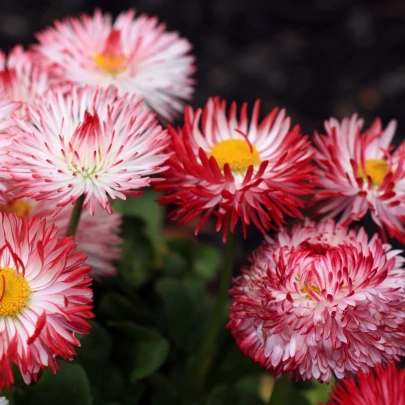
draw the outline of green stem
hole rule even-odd
[[[279,380],[276,380],[272,394],[269,401],[269,405],[283,405],[287,403],[290,392],[291,389],[290,384],[288,377],[288,373],[284,373]]]
[[[204,337],[201,345],[191,365],[190,378],[192,389],[193,387],[197,392],[203,384],[207,372],[210,366],[212,359],[212,351],[219,333],[223,324],[224,307],[228,297],[228,292],[233,273],[234,257],[234,235],[228,230],[227,241],[225,246],[224,267],[221,276],[218,294],[214,308],[211,317],[208,330]]]
[[[79,223],[85,197],[83,193],[77,200],[74,206],[69,222],[66,234],[66,236],[74,236],[76,232]]]

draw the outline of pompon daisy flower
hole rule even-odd
[[[242,271],[242,275],[234,280],[231,294],[233,302],[228,326],[241,350],[246,354],[279,377],[286,371],[291,378],[306,380],[314,378],[324,382],[329,381],[333,371],[338,379],[349,374],[367,370],[377,364],[396,360],[405,354],[405,272],[402,267],[404,260],[400,255],[401,251],[391,250],[389,245],[383,244],[376,234],[370,241],[364,230],[356,232],[329,221],[317,224],[309,221],[295,226],[290,231],[282,230],[274,239],[268,238],[250,259],[251,265]]]
[[[90,268],[81,264],[86,260],[81,252],[75,253],[76,245],[72,243],[72,238],[57,238],[55,226],[47,227],[45,220],[20,218],[13,214],[0,213],[0,333],[2,338],[0,342],[0,389],[13,383],[14,379],[11,364],[17,364],[25,382],[29,384],[32,379],[36,380],[38,372],[48,366],[54,373],[59,369],[57,356],[70,361],[76,356],[74,347],[81,345],[75,334],[87,334],[91,325],[86,320],[93,316],[91,310],[92,292],[90,288],[91,280],[88,276]]]
[[[198,108],[195,112],[186,106],[183,129],[168,128],[172,141],[171,149],[174,153],[169,161],[169,169],[163,175],[166,179],[155,187],[168,193],[159,200],[163,204],[175,204],[179,206],[170,214],[173,219],[186,223],[201,216],[196,229],[196,234],[211,215],[217,216],[217,231],[222,230],[225,240],[228,228],[233,232],[240,217],[245,235],[246,226],[253,222],[261,232],[285,224],[284,215],[301,217],[299,209],[305,204],[300,197],[311,192],[311,153],[307,137],[302,136],[298,125],[290,130],[290,118],[286,116],[285,110],[274,109],[262,122],[258,124],[260,101],[255,102],[250,123],[248,122],[247,104],[243,104],[238,120],[236,104],[232,102],[228,118],[226,114],[226,101],[211,97],[203,110]]]
[[[79,224],[75,234],[74,240],[77,245],[77,251],[83,251],[87,257],[86,264],[92,268],[91,276],[98,281],[101,277],[110,277],[116,275],[116,269],[112,261],[119,259],[121,254],[121,240],[119,236],[119,232],[122,221],[122,217],[120,213],[115,212],[110,215],[104,210],[96,205],[95,215],[91,216],[88,208],[82,211]],[[57,237],[65,237],[70,219],[73,210],[73,206],[64,207],[57,216],[52,217],[52,214],[55,209],[55,202],[46,200],[36,201],[29,198],[24,198],[16,199],[13,192],[8,191],[4,193],[0,193],[0,200],[5,201],[0,207],[0,212],[14,213],[19,216],[24,217],[40,217],[47,218],[48,225],[53,224],[57,227]],[[9,189],[13,183],[9,182],[5,184],[5,188]]]
[[[3,98],[6,98],[11,101],[17,101],[29,104],[33,104],[38,96],[43,94],[50,88],[51,84],[48,74],[35,63],[33,54],[29,51],[24,51],[23,47],[19,45],[12,49],[8,56],[0,50],[0,92]]]
[[[333,399],[326,405],[405,405],[405,369],[399,370],[394,364],[390,363],[385,368],[380,365],[376,365],[375,369],[366,374],[361,372],[357,374],[356,379],[352,376],[342,380],[333,388],[333,393],[329,396]]]
[[[190,77],[195,69],[193,65],[194,57],[188,54],[192,45],[185,39],[179,37],[178,32],[165,32],[166,26],[158,22],[157,18],[144,15],[135,17],[135,9],[121,13],[114,22],[109,14],[103,14],[97,9],[92,17],[84,13],[78,18],[71,17],[61,21],[56,21],[54,26],[36,34],[40,44],[35,48],[39,55],[39,59],[55,78],[62,82],[69,81],[79,85],[106,86],[113,85],[117,87],[121,95],[127,92],[141,95],[150,108],[167,120],[172,120],[183,107],[183,100],[190,100],[193,90],[193,81]]]
[[[89,206],[90,214],[94,215],[96,202],[110,213],[112,212],[108,197],[125,199],[127,195],[140,195],[139,189],[149,185],[151,180],[149,176],[163,170],[161,166],[167,158],[167,154],[161,151],[168,145],[168,135],[158,124],[153,114],[143,106],[142,100],[134,96],[117,97],[117,91],[110,88],[105,89],[77,88],[73,86],[65,98],[61,89],[55,89],[42,98],[36,107],[27,106],[27,119],[16,117],[12,131],[17,137],[9,152],[12,161],[7,167],[13,178],[21,189],[16,198],[29,197],[39,200],[45,199],[56,200],[56,215],[65,205],[75,202],[83,193],[85,197],[83,207]]]
[[[317,148],[315,159],[318,166],[318,172],[320,191],[316,194],[315,199],[319,204],[317,214],[324,214],[328,219],[341,214],[340,222],[348,223],[362,219],[368,211],[377,225],[382,229],[386,229],[391,237],[395,237],[405,243],[405,144],[398,148],[393,154],[391,144],[396,127],[396,122],[392,120],[384,130],[379,119],[375,120],[369,129],[362,133],[363,120],[354,115],[350,118],[345,118],[340,122],[333,118],[325,122],[326,135],[315,134],[314,141]]]

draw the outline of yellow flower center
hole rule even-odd
[[[309,286],[305,283],[303,287],[300,289],[301,293],[306,294],[306,298],[312,300],[312,296],[311,296],[310,292],[313,292],[320,296],[321,292],[320,288],[316,286]]]
[[[28,283],[22,274],[17,272],[15,269],[5,267],[0,269],[0,316],[5,317],[14,317],[25,307],[31,292],[31,290]]]
[[[104,44],[104,48],[101,52],[94,55],[94,60],[99,67],[107,73],[112,75],[116,75],[120,73],[125,70],[125,66],[127,58],[124,54],[121,44],[121,32],[113,27],[106,39]]]
[[[364,162],[364,167],[360,164],[358,168],[358,175],[366,180],[368,176],[372,179],[373,185],[377,186],[381,185],[385,177],[389,171],[389,166],[385,160],[379,159],[369,159]]]
[[[261,162],[259,154],[256,148],[250,144],[247,140],[235,139],[230,139],[219,142],[212,147],[209,157],[213,156],[216,160],[220,169],[223,169],[224,165],[228,163],[232,171],[241,172],[245,172],[250,165],[259,165]]]
[[[32,204],[28,201],[24,199],[18,199],[13,201],[6,204],[0,205],[0,210],[1,212],[10,213],[15,213],[17,216],[22,217],[30,215],[30,214],[32,210]]]
[[[123,55],[119,56],[110,55],[106,54],[97,54],[94,56],[94,60],[98,66],[102,69],[107,73],[112,75],[116,75],[120,73],[125,70],[125,63],[127,58]]]

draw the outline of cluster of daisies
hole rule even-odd
[[[0,53],[0,326],[0,389],[13,383],[12,362],[18,366],[27,384],[46,366],[57,372],[59,358],[73,360],[79,334],[88,333],[92,309],[91,279],[115,275],[114,261],[120,257],[120,214],[112,211],[110,200],[138,195],[149,185],[163,192],[158,203],[174,206],[170,216],[181,223],[196,222],[196,234],[210,218],[225,241],[239,223],[245,235],[248,224],[263,232],[274,231],[250,257],[250,263],[233,282],[229,327],[241,350],[278,376],[288,372],[291,378],[328,382],[333,374],[344,382],[333,393],[333,404],[349,404],[348,391],[373,398],[384,398],[393,380],[405,380],[393,364],[405,355],[405,272],[400,251],[391,249],[387,236],[405,242],[405,142],[396,149],[391,144],[397,124],[393,121],[384,129],[378,119],[366,131],[359,117],[325,121],[324,134],[315,133],[312,139],[303,135],[284,110],[276,108],[262,120],[258,101],[249,113],[247,105],[226,104],[224,100],[212,97],[203,108],[183,107],[193,94],[194,61],[190,43],[154,19],[128,10],[114,19],[100,12],[60,21],[36,35],[38,43],[25,50],[19,45],[7,55]],[[350,225],[370,213],[381,233],[370,238],[363,229],[349,229]],[[83,210],[74,238],[67,235],[72,214],[79,203]],[[183,125],[176,128],[169,125],[184,112]],[[295,218],[295,226],[287,228],[288,221]],[[315,212],[316,221],[304,217]],[[352,373],[358,374],[357,380],[350,379]],[[398,405],[405,399],[398,394]]]

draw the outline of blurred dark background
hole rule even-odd
[[[294,123],[300,123],[305,133],[312,133],[314,129],[322,130],[322,121],[332,116],[340,118],[356,112],[365,117],[368,125],[377,116],[381,117],[385,126],[392,117],[399,121],[396,144],[405,137],[405,0],[280,0],[31,0],[0,0],[0,46],[7,51],[17,43],[28,44],[35,41],[34,32],[51,24],[53,20],[82,12],[92,13],[96,6],[116,16],[120,11],[133,7],[140,13],[155,15],[167,23],[169,29],[178,31],[194,44],[198,70],[194,106],[202,106],[209,96],[219,95],[229,100],[253,102],[257,97],[263,101],[263,113],[268,112],[276,105],[286,107]],[[245,255],[244,250],[249,250],[259,242],[262,237],[251,230],[257,237],[249,239],[241,253],[241,260]]]

